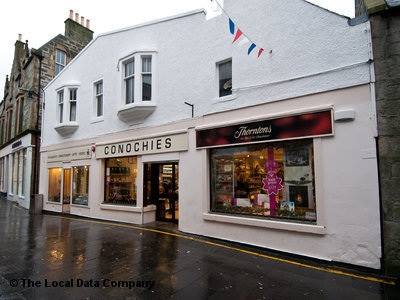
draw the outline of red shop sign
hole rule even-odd
[[[266,141],[271,141],[291,139],[327,136],[333,135],[332,110],[327,110],[302,114],[248,123],[245,123],[222,127],[200,130],[196,131],[196,148],[211,147],[216,147],[224,145],[255,143]]]

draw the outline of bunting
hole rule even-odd
[[[265,50],[263,47],[259,47],[253,40],[249,38],[249,36],[242,31],[227,13],[219,3],[217,0],[210,0],[215,2],[219,7],[224,14],[228,17],[228,25],[230,34],[234,36],[233,37],[232,44],[236,44],[239,46],[249,45],[248,46],[247,54],[249,55],[253,53],[255,49],[257,49],[256,53],[258,59],[262,54],[263,54]],[[270,53],[272,53],[272,50],[270,50]]]

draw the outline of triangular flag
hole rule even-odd
[[[239,29],[238,29],[234,38],[233,42],[231,43],[235,43],[242,35],[243,34],[241,30]]]
[[[231,34],[234,34],[235,32],[235,25],[233,21],[229,18],[229,29]]]
[[[249,48],[248,51],[248,55],[250,55],[250,54],[254,49],[255,47],[256,49],[256,44],[252,43]]]
[[[259,58],[261,56],[264,51],[263,47],[262,49],[261,47],[258,52],[257,58],[258,57]]]
[[[245,36],[239,41],[238,46],[242,46],[246,44],[250,43],[250,40]]]

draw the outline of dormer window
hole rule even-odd
[[[135,94],[134,92],[135,88],[134,89],[135,81],[135,61],[136,60],[132,59],[124,63],[124,71],[125,91],[125,103],[128,104],[133,103]]]

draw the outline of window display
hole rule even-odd
[[[120,158],[114,158],[106,159],[106,171],[105,178],[106,176],[105,189],[105,203],[115,204],[130,205],[136,206],[136,188],[137,166],[137,161],[136,157],[122,157]]]
[[[276,143],[267,143],[244,146],[214,149],[210,149],[211,171],[211,208],[212,212],[237,214],[276,218],[292,219],[315,222],[316,217],[313,157],[313,145],[312,140],[301,140]]]
[[[87,166],[80,166],[78,167],[73,167],[72,170],[73,171],[72,176],[73,176],[72,183],[72,202],[73,204],[84,205],[88,205],[88,199],[89,177],[89,167]]]
[[[50,168],[48,172],[49,177],[48,182],[48,201],[53,202],[60,202],[61,198],[61,173],[62,169],[60,168]]]

